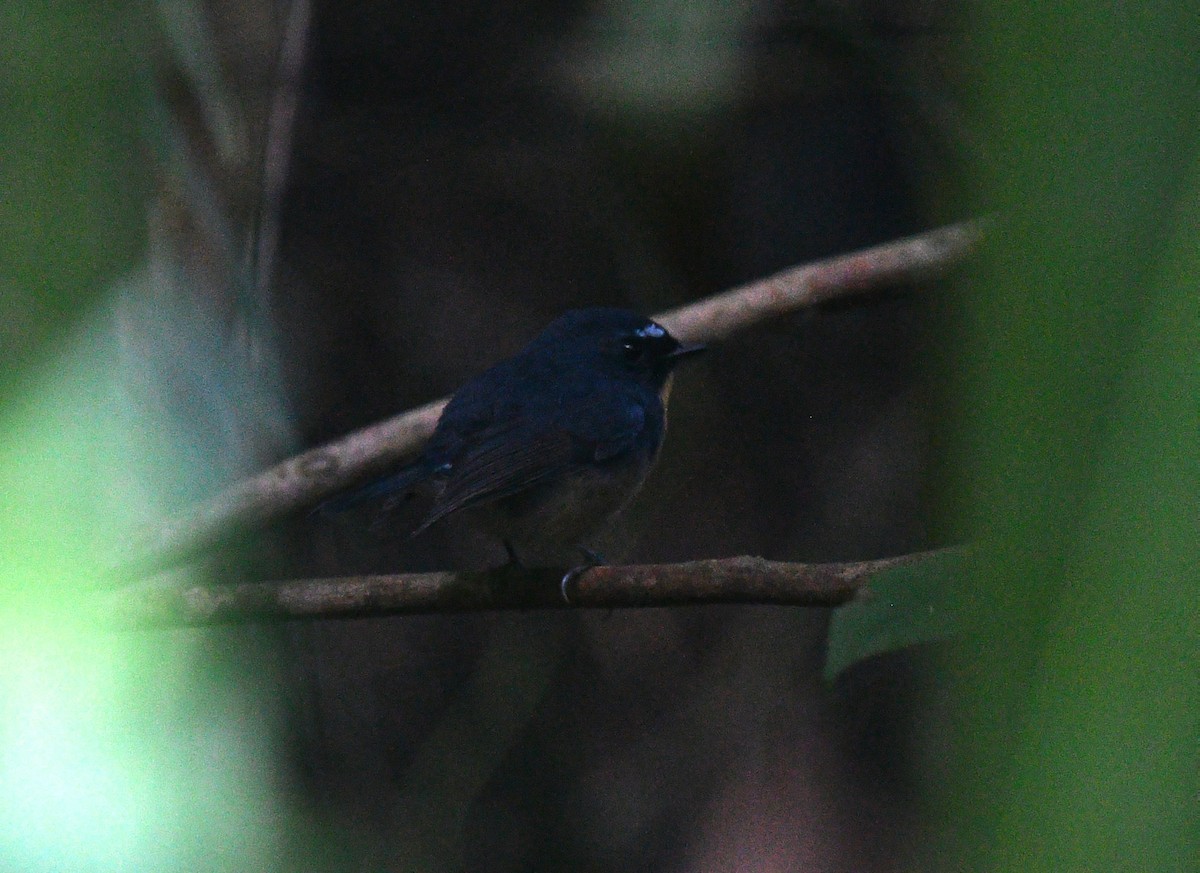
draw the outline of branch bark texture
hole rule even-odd
[[[926,552],[862,562],[808,564],[776,562],[750,556],[670,564],[593,567],[564,578],[564,570],[501,568],[495,570],[364,576],[252,583],[223,586],[176,586],[153,582],[101,594],[103,614],[125,627],[156,627],[366,617],[394,614],[515,609],[618,608],[726,603],[746,603],[822,607],[838,606],[864,594],[866,582],[877,573],[922,561],[938,552]]]
[[[431,435],[447,399],[442,399],[399,415],[292,458],[169,518],[131,545],[121,560],[122,570],[145,574],[184,562],[236,530],[258,526],[310,506],[329,495],[383,471],[416,452]],[[849,254],[790,269],[655,317],[680,339],[687,341],[717,340],[773,316],[805,306],[898,282],[913,281],[936,275],[959,263],[979,242],[978,224],[965,222]]]

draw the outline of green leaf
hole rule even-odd
[[[871,579],[868,595],[836,610],[831,622],[824,674],[826,681],[831,682],[847,668],[871,656],[918,644],[948,639],[961,629],[961,619],[951,607],[961,599],[950,595],[963,583],[965,562],[962,553],[944,552],[931,555],[925,560],[880,573]]]

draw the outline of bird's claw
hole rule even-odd
[[[583,556],[586,562],[567,571],[562,578],[560,585],[560,589],[564,602],[568,605],[572,605],[569,593],[569,586],[588,570],[594,567],[604,565],[604,558],[596,552],[580,545],[578,549]]]
[[[563,576],[560,585],[560,590],[564,603],[569,606],[573,605],[569,593],[569,586],[578,579],[583,573],[592,568],[596,564],[585,564],[569,569]]]

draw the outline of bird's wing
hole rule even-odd
[[[494,426],[476,435],[452,464],[445,486],[418,532],[446,516],[465,507],[501,499],[568,472],[581,464],[606,461],[633,447],[644,422],[644,413],[636,404],[593,401],[574,405],[559,415],[522,418]]]
[[[467,506],[499,499],[523,490],[566,471],[575,463],[575,448],[569,433],[561,429],[544,429],[537,432],[530,432],[517,428],[503,427],[479,436],[454,462],[444,489],[437,498],[429,514],[416,532],[420,532],[440,519]]]

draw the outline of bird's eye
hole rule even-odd
[[[629,362],[633,362],[637,360],[641,357],[643,350],[643,344],[632,338],[623,341],[622,346],[623,357]]]

